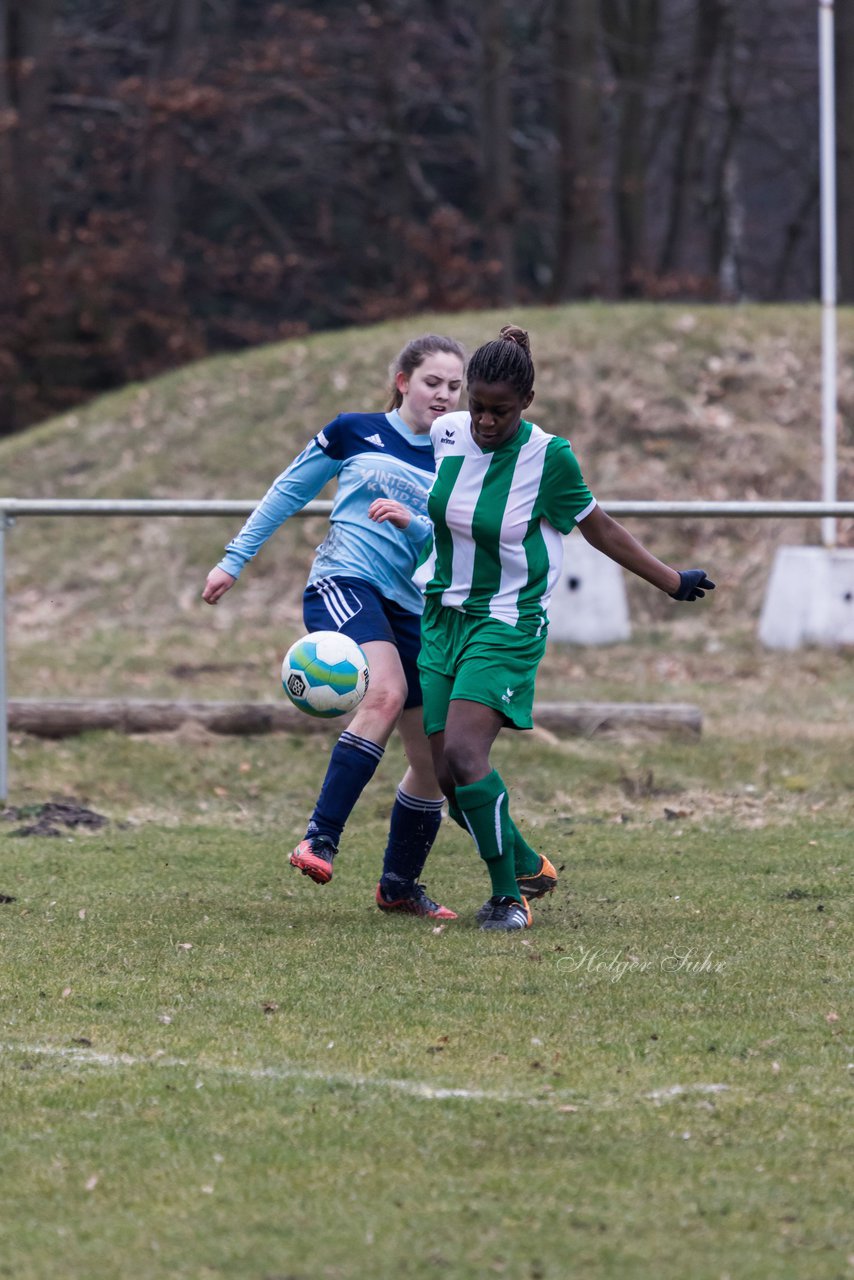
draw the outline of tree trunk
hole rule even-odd
[[[728,5],[723,15],[721,27],[723,123],[717,156],[713,165],[707,207],[707,220],[709,227],[708,258],[709,274],[718,280],[720,296],[724,301],[733,301],[743,296],[742,261],[744,250],[744,215],[736,150],[743,121],[744,109],[737,87],[737,68],[742,52],[732,7]]]
[[[820,195],[820,188],[818,176],[805,184],[801,200],[785,229],[781,250],[777,258],[773,273],[770,294],[772,298],[782,298],[795,254],[800,244],[816,224]],[[848,252],[848,237],[844,236],[839,242],[840,254],[839,263],[840,277],[842,273],[842,252]],[[842,206],[840,195],[840,211]]]
[[[37,261],[41,255],[49,217],[46,171],[48,96],[52,68],[53,30],[57,0],[0,0],[0,42],[0,110],[4,117],[0,131],[3,140],[0,152],[3,174],[0,214],[4,246],[14,267]]]
[[[599,246],[602,219],[600,206],[601,98],[597,60],[598,0],[553,0],[553,66],[555,86],[555,133],[558,149],[558,218],[556,256],[552,287],[553,302],[600,293]]]
[[[149,135],[148,148],[148,218],[150,241],[156,257],[167,258],[175,243],[179,222],[178,209],[181,191],[178,140],[176,135],[181,113],[173,113],[162,101],[156,105],[156,118]],[[175,89],[189,77],[192,67],[192,54],[199,38],[201,0],[160,0],[157,31],[160,47],[152,63],[153,93],[155,97],[169,88]]]
[[[854,223],[854,15],[850,5],[837,5],[835,27],[835,73],[837,164],[837,213],[839,234],[837,247],[839,302],[847,304],[854,302],[854,240],[850,232]]]
[[[10,3],[6,0],[0,0],[0,122],[0,171],[3,175],[3,180],[0,184],[0,258],[13,262],[17,259],[17,190],[11,124],[14,110],[11,77],[9,37],[10,33]]]
[[[374,7],[383,24],[377,33],[376,100],[378,111],[376,127],[381,139],[381,147],[388,159],[387,171],[384,175],[382,208],[384,225],[390,233],[389,245],[400,244],[414,215],[412,205],[412,189],[409,177],[408,147],[405,109],[400,77],[406,75],[405,60],[402,56],[406,34],[395,5],[375,0]],[[397,297],[407,297],[411,289],[414,265],[408,253],[392,251],[387,258],[387,271]]]
[[[608,55],[617,80],[617,133],[615,175],[615,217],[617,232],[618,285],[621,297],[633,296],[641,292],[644,273],[645,209],[645,160],[643,148],[647,109],[646,90],[653,63],[658,30],[659,0],[601,0],[601,11]]]
[[[660,274],[666,275],[683,265],[680,256],[686,215],[692,191],[696,191],[698,178],[702,175],[701,110],[707,90],[721,34],[725,12],[731,0],[702,0],[697,7],[691,62],[682,79],[684,87],[681,115],[676,133],[675,156],[668,219],[659,266]]]
[[[513,168],[511,60],[503,0],[480,0],[480,30],[482,53],[480,69],[481,113],[482,201],[486,248],[494,281],[493,296],[497,304],[509,304],[515,299],[516,287],[514,232],[516,204]]]

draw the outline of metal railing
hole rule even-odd
[[[25,499],[0,496],[0,802],[5,803],[8,796],[8,704],[6,670],[6,632],[5,535],[17,518],[29,516],[69,517],[93,516],[106,517],[116,516],[179,517],[247,516],[256,508],[257,502],[236,500],[135,499]],[[723,518],[801,518],[854,517],[854,502],[782,501],[645,501],[620,500],[601,504],[607,512],[616,517]],[[305,517],[329,514],[332,508],[330,501],[316,501],[306,505],[296,516]]]

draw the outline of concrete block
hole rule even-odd
[[[759,640],[769,649],[793,650],[806,646],[839,647],[854,644],[854,549],[816,547],[781,547],[776,553],[759,623]]]
[[[552,641],[585,645],[603,645],[624,641],[630,638],[631,632],[623,571],[615,562],[588,544],[577,530],[564,538],[564,564],[549,605],[550,628],[549,636]]]

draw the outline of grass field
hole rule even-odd
[[[331,886],[316,887],[285,865],[324,762],[324,741],[279,737],[226,740],[198,732],[134,739],[101,733],[54,744],[19,738],[13,756],[21,798],[77,795],[111,819],[100,831],[22,838],[27,805],[0,837],[0,906],[3,1135],[0,1276],[346,1278],[367,1276],[658,1277],[849,1277],[852,1267],[850,1208],[852,1043],[850,1034],[852,805],[841,742],[805,724],[785,741],[708,730],[697,744],[657,739],[500,741],[496,761],[513,785],[513,805],[527,834],[565,868],[560,886],[524,937],[492,938],[477,931],[472,916],[487,892],[485,875],[460,831],[443,826],[426,882],[462,919],[445,927],[381,916],[371,903],[398,761],[393,750],[360,806]],[[850,678],[851,661],[836,658],[837,688]]]
[[[164,736],[93,734],[55,742],[12,736],[10,806],[0,822],[0,1274],[20,1280],[360,1280],[364,1277],[543,1280],[852,1280],[852,847],[854,843],[854,652],[765,653],[755,639],[756,618],[774,547],[816,532],[783,523],[652,522],[637,531],[665,557],[707,565],[720,587],[702,607],[681,607],[632,587],[633,640],[607,649],[549,649],[537,694],[544,700],[692,701],[703,710],[702,737],[505,735],[495,749],[519,825],[564,871],[525,936],[491,938],[474,926],[488,881],[462,832],[445,823],[424,877],[431,892],[461,913],[446,927],[381,916],[372,903],[390,803],[403,761],[394,743],[350,824],[332,885],[319,889],[285,863],[313,802],[329,742],[293,735],[226,739],[189,727]],[[818,469],[803,439],[817,427],[817,316],[813,309],[585,308],[530,312],[545,424],[570,430],[608,497],[809,497]],[[301,575],[322,527],[307,520],[273,544],[224,605],[206,611],[197,594],[233,523],[21,520],[9,536],[9,696],[274,697],[280,656],[298,624]],[[16,496],[168,496],[206,496],[253,497],[309,433],[341,408],[375,401],[376,374],[413,325],[298,342],[208,364],[126,391],[0,446],[3,490]],[[54,836],[21,835],[50,800],[87,806],[107,820],[96,830],[56,825]],[[479,341],[500,317],[467,317],[422,324]],[[850,414],[841,436],[841,492],[854,475]],[[852,374],[842,372],[842,412],[854,398]],[[842,340],[852,345],[852,315],[842,316]]]

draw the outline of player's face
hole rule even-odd
[[[533,392],[523,398],[510,383],[503,381],[491,383],[475,379],[468,386],[469,411],[472,419],[472,435],[475,442],[480,448],[488,450],[496,449],[513,437],[519,428],[522,413],[533,400]]]
[[[437,417],[456,409],[461,395],[463,379],[463,367],[460,358],[450,353],[438,352],[427,356],[411,375],[397,373],[396,384],[403,397],[399,412],[412,431],[417,434],[426,434]]]

